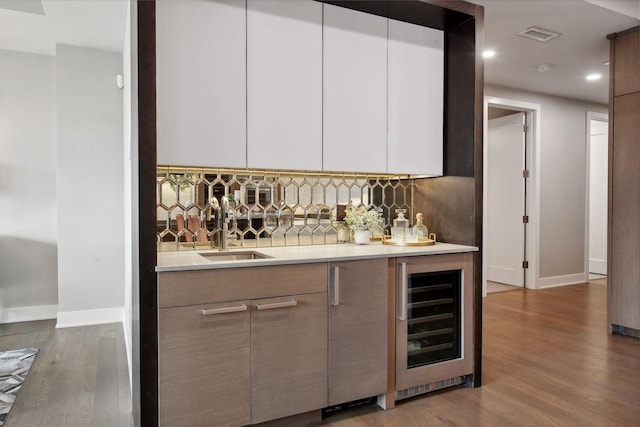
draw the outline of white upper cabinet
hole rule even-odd
[[[382,17],[324,4],[323,119],[323,169],[335,171],[374,172],[382,173],[386,172],[387,90],[387,19]]]
[[[322,4],[312,0],[247,0],[247,133],[248,167],[255,168],[322,170]]]
[[[188,0],[176,1],[162,0],[156,2],[157,90],[157,164],[232,167],[246,167],[246,9],[244,0]]]
[[[429,175],[443,175],[443,137],[444,35],[442,31],[394,20],[389,20],[388,47],[389,51],[388,72],[388,172],[395,173]]]

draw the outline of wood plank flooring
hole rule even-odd
[[[521,290],[492,294],[484,299],[484,375],[482,387],[475,389],[461,387],[399,402],[395,409],[385,412],[372,405],[333,414],[317,425],[341,427],[484,426],[605,426],[636,427],[640,425],[640,342],[635,338],[606,335],[606,286],[603,279],[584,284],[537,291]],[[108,325],[56,330],[52,321],[0,325],[0,349],[39,347],[40,352],[6,424],[13,427],[34,426],[132,426],[130,397],[121,325]]]
[[[399,403],[394,410],[385,412],[373,406],[353,409],[327,417],[321,425],[339,427],[476,426],[640,426],[640,342],[635,338],[606,335],[606,288],[603,281],[536,291],[520,290],[492,294],[484,299],[483,366],[483,386],[476,389],[464,387],[415,398]]]
[[[515,290],[519,290],[524,289],[521,287],[508,285],[496,282],[487,281],[487,294],[510,291]]]
[[[124,340],[121,324],[116,324],[60,329],[55,329],[55,320],[7,324],[0,324],[0,349],[7,350],[29,347],[39,348],[38,355],[5,423],[6,427],[65,426],[132,426],[131,399]]]

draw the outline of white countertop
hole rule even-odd
[[[204,253],[219,252],[215,249],[164,252],[158,252],[156,272],[161,272],[245,267],[326,262],[380,258],[391,258],[408,256],[431,255],[470,252],[478,251],[477,247],[444,243],[437,243],[431,246],[411,247],[403,247],[384,245],[380,242],[374,242],[368,245],[344,244],[338,244],[303,246],[244,248],[230,249],[229,252],[244,252],[255,251],[271,257],[269,258],[246,260],[220,261],[222,260],[211,261],[199,254]]]

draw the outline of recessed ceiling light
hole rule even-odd
[[[541,64],[537,66],[537,71],[542,73],[550,71],[553,67],[553,64],[549,63],[544,63],[546,64]]]
[[[496,52],[493,50],[486,50],[484,51],[483,52],[483,58],[490,58],[495,56]]]
[[[600,79],[602,76],[601,74],[593,73],[595,74],[590,74],[586,76],[586,79],[591,81]]]

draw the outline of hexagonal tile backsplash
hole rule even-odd
[[[336,220],[338,206],[351,204],[381,211],[387,227],[396,216],[395,209],[405,209],[408,217],[412,218],[412,196],[414,181],[405,176],[391,175],[369,175],[348,173],[298,172],[238,169],[190,168],[166,166],[158,166],[157,171],[157,239],[159,251],[191,250],[218,246],[220,227],[218,206],[221,196],[230,196],[231,216],[228,237],[229,247],[255,247],[326,244],[348,241],[349,237],[343,222]]]

